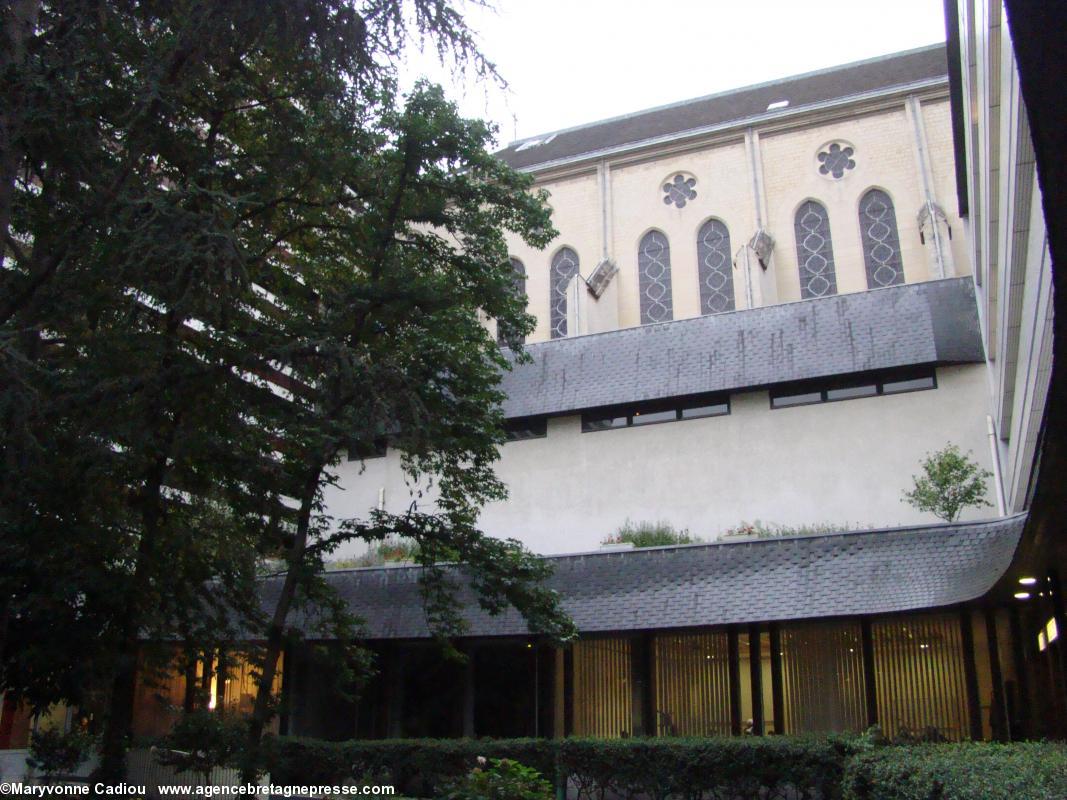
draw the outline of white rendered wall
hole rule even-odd
[[[485,508],[481,528],[494,536],[517,538],[539,553],[591,550],[626,521],[665,521],[708,539],[743,521],[758,520],[781,524],[844,523],[871,528],[937,520],[900,502],[923,455],[952,441],[989,469],[991,463],[986,433],[987,394],[984,368],[979,365],[938,369],[936,390],[772,410],[765,390],[732,396],[731,415],[582,434],[578,415],[550,419],[547,438],[513,442],[503,446],[497,473],[510,486],[510,499]],[[398,455],[392,450],[386,458],[368,461],[362,475],[356,462],[340,465],[340,486],[327,492],[327,511],[335,517],[362,516],[377,505],[382,488],[387,510],[403,511],[414,499],[400,472]],[[995,516],[995,508],[968,512],[965,518]],[[361,550],[355,546],[337,555],[353,555]]]

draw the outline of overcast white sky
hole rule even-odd
[[[942,0],[685,0],[495,0],[496,13],[468,5],[467,20],[481,36],[483,50],[509,84],[507,89],[452,78],[433,58],[413,52],[401,72],[406,87],[422,74],[444,85],[466,115],[487,118],[498,123],[501,146],[513,140],[772,79],[944,41]]]

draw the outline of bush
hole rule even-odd
[[[553,787],[549,782],[543,779],[539,772],[509,759],[491,759],[487,761],[482,757],[478,766],[462,779],[451,786],[444,796],[443,800],[553,800]]]
[[[569,739],[559,743],[559,770],[571,778],[581,800],[599,800],[607,792],[626,798],[646,797],[652,800],[669,800],[709,796],[755,800],[769,797],[831,798],[836,796],[843,772],[845,751],[837,742],[823,737],[762,737],[734,738],[716,737],[687,739],[653,738],[617,740]]]
[[[528,800],[539,795],[522,795],[566,775],[580,800],[691,800],[695,798],[845,800],[1063,800],[1067,797],[1067,744],[944,744],[888,745],[877,728],[860,735],[621,739],[392,740],[331,742],[286,737],[269,740],[267,750],[272,783],[286,785],[377,783],[394,785],[399,795],[415,798],[450,798],[454,800]],[[502,768],[470,774],[481,766],[478,758],[514,762]]]
[[[26,762],[31,768],[50,778],[63,774],[73,774],[79,766],[87,760],[93,749],[95,741],[92,736],[77,729],[66,732],[53,728],[32,732],[29,751]]]
[[[160,741],[161,748],[155,751],[155,758],[161,764],[174,767],[177,772],[192,771],[206,778],[215,767],[235,766],[244,747],[247,734],[247,724],[242,718],[226,717],[208,710],[201,709],[182,716],[175,725],[170,734]]]
[[[605,539],[602,543],[606,545],[628,543],[638,548],[697,543],[703,540],[691,535],[687,529],[678,530],[668,523],[662,521],[654,523],[650,522],[635,523],[628,521],[612,535]]]
[[[846,800],[996,800],[1047,800],[1067,798],[1067,746],[1060,744],[1035,743],[995,744],[984,743],[878,747],[849,760],[844,779],[844,796]]]
[[[785,538],[831,534],[872,527],[874,526],[855,526],[850,523],[830,523],[826,522],[796,525],[782,525],[775,523],[766,523],[757,519],[750,523],[744,521],[720,534],[719,539],[756,537],[760,539],[777,538]]]
[[[484,740],[470,739],[354,740],[333,743],[310,739],[279,737],[266,744],[267,766],[273,783],[285,785],[340,784],[362,781],[395,785],[399,794],[412,797],[436,797],[448,787],[455,784],[479,765],[478,758],[509,759],[531,768],[545,776],[555,776],[556,744],[548,739],[512,739]]]

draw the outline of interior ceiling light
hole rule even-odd
[[[1025,600],[1030,598],[1030,593],[1026,592],[1018,592],[1014,594],[1015,599]]]
[[[1023,577],[1018,580],[1019,584],[1027,586],[1031,586],[1037,584],[1037,579],[1034,577]]]

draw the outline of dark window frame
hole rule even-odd
[[[388,445],[388,437],[377,437],[372,443],[373,450],[360,454],[357,450],[357,443],[353,442],[348,444],[347,449],[347,462],[363,461],[383,458],[387,455]]]
[[[548,416],[529,416],[506,419],[504,423],[504,429],[507,443],[545,438],[547,437]]]
[[[932,366],[873,372],[835,378],[808,380],[772,387],[769,392],[769,404],[772,411],[804,406],[847,401],[938,389],[936,367]],[[874,386],[874,392],[846,397],[829,397],[831,392]],[[930,379],[930,385],[911,388],[886,390],[886,385]],[[776,405],[776,401],[798,396],[819,394],[819,399]]]
[[[720,393],[713,393],[682,398],[649,401],[604,407],[585,411],[581,413],[581,433],[591,433],[612,430],[617,430],[726,416],[732,414],[731,395]],[[720,412],[686,416],[685,411],[713,406],[725,406],[725,410]],[[643,415],[662,414],[666,412],[674,412],[674,417],[647,422],[634,420]],[[625,419],[625,424],[596,427],[597,422]]]

